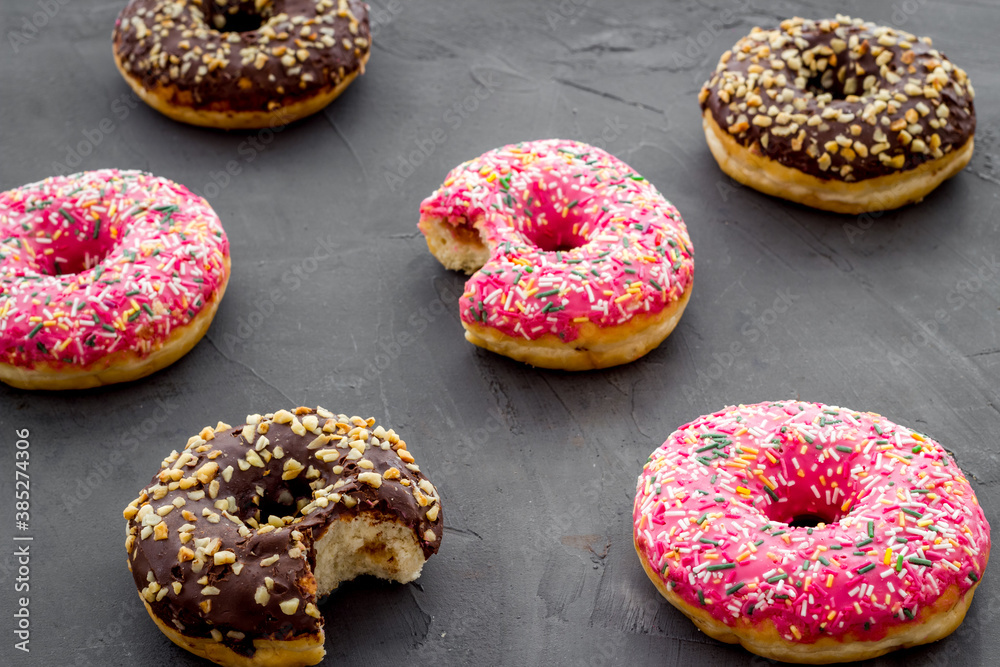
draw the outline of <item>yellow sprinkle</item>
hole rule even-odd
[[[885,552],[884,559],[883,558],[884,565],[888,566],[891,564],[893,553],[891,548],[887,548]]]
[[[828,588],[832,587],[832,586],[834,582],[834,575],[832,574],[828,574],[826,585]],[[832,615],[835,612],[831,612]]]

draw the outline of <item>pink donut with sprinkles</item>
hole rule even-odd
[[[206,332],[226,288],[230,272],[229,244],[218,217],[206,201],[181,185],[142,172],[109,169],[56,177],[0,193],[0,380],[16,387],[31,389],[71,389],[92,387],[140,378],[173,363],[191,349]]]
[[[875,414],[812,403],[789,401],[731,407],[680,427],[649,459],[639,477],[633,513],[635,546],[645,570],[662,595],[708,635],[772,659],[814,664],[866,659],[900,648],[935,641],[953,632],[964,618],[990,556],[989,526],[969,483],[948,452],[936,441]]]
[[[422,203],[419,226],[433,255],[446,267],[472,274],[459,303],[466,339],[484,348],[539,367],[573,370],[603,368],[633,361],[657,347],[674,329],[688,301],[693,283],[693,248],[680,213],[651,184],[622,161],[600,149],[578,142],[554,139],[515,144],[492,150],[451,170],[442,186]]]

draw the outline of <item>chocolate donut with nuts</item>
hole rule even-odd
[[[118,69],[139,97],[159,111],[176,120],[197,125],[230,129],[281,126],[321,110],[342,92],[363,70],[370,53],[371,39],[367,5],[359,0],[131,0],[117,19],[113,35],[114,56]]]
[[[395,432],[375,425],[375,420],[301,407],[248,417],[245,424],[235,428],[223,423],[204,429],[162,462],[160,472],[126,509],[128,565],[149,615],[165,635],[181,647],[217,663],[231,666],[272,665],[286,667],[317,664],[324,656],[323,620],[316,601],[342,583],[364,573],[403,583],[417,579],[427,558],[438,551],[444,527],[438,491],[423,475],[404,443]]]
[[[755,28],[722,56],[716,70],[700,92],[704,131],[711,151],[722,169],[735,180],[763,192],[820,209],[848,213],[890,209],[918,201],[967,164],[973,150],[976,123],[973,88],[965,71],[952,63],[933,46],[930,38],[844,16],[826,20],[787,19],[775,30]]]

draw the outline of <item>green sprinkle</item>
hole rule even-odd
[[[705,599],[704,594],[701,590],[698,590],[698,593],[697,593],[700,604],[704,606],[706,603]]]
[[[875,537],[874,536],[874,521],[869,520],[867,528],[868,536],[871,538]]]
[[[850,453],[854,450],[850,447],[845,446],[841,445],[839,445],[834,448],[838,450],[838,451],[846,453]]]
[[[906,508],[900,508],[903,512],[915,517],[919,518],[922,517],[922,514],[913,510]]]
[[[535,296],[537,298],[542,298],[553,295],[558,294],[560,290],[557,287],[556,289],[546,290],[548,291],[536,293]]]
[[[766,580],[769,583],[775,583],[781,580],[786,579],[789,575],[786,573],[782,573],[771,577]]]
[[[921,558],[916,556],[912,556],[908,559],[908,562],[919,565],[926,566],[931,566],[933,562],[927,559]]]
[[[902,568],[903,562],[904,559],[902,554],[900,554],[897,559],[897,561],[894,569],[895,569],[896,572],[900,572]]]
[[[736,567],[736,563],[728,562],[730,563],[725,563],[709,565],[706,569],[709,571],[716,571],[723,570],[732,569]]]
[[[700,525],[701,524],[707,519],[707,513],[706,513],[702,515],[696,520],[696,524]]]
[[[699,542],[702,543],[707,544],[711,544],[717,546],[721,543],[717,541],[709,538],[701,537],[703,538],[699,538]]]
[[[778,502],[779,498],[775,492],[770,489],[771,488],[765,485],[764,488],[765,492],[771,497],[773,501]]]
[[[855,544],[856,548],[860,548],[869,544],[873,542],[873,538],[867,538]]]
[[[44,323],[41,322],[36,325],[28,335],[29,339],[34,337],[44,326]]]
[[[910,609],[906,607],[903,607],[903,611],[907,618],[912,620],[914,617],[914,615]]]
[[[742,582],[738,582],[730,587],[725,591],[727,595],[732,595],[738,591],[746,584]]]
[[[856,570],[857,574],[863,574],[875,568],[875,564],[870,563]]]

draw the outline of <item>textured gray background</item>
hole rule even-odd
[[[990,518],[1000,526],[1000,396],[998,217],[1000,211],[998,3],[915,0],[846,4],[849,11],[926,35],[970,73],[978,92],[977,149],[969,167],[916,207],[863,219],[812,211],[733,186],[716,168],[701,134],[696,92],[722,52],[750,29],[796,14],[819,18],[832,12],[829,2],[677,2],[380,0],[370,71],[324,112],[279,133],[223,133],[179,125],[135,102],[111,62],[110,31],[124,0],[54,0],[57,9],[33,35],[22,24],[43,6],[35,0],[2,1],[0,11],[0,191],[72,168],[130,167],[172,178],[210,197],[232,243],[233,281],[208,336],[184,360],[144,381],[92,391],[49,394],[0,390],[0,559],[0,665],[197,665],[162,636],[143,612],[125,565],[122,508],[151,477],[163,456],[205,425],[301,403],[377,417],[402,433],[444,498],[447,529],[441,550],[415,585],[401,586],[364,581],[342,587],[323,608],[328,624],[328,664],[377,664],[405,659],[424,664],[762,664],[766,661],[708,639],[657,596],[632,551],[630,513],[636,475],[647,456],[678,425],[728,404],[792,397],[868,409],[931,434],[956,452]],[[696,253],[696,288],[686,314],[672,337],[644,360],[611,370],[574,375],[536,370],[465,344],[456,308],[464,279],[439,267],[416,230],[419,204],[454,165],[500,144],[555,136],[598,143],[633,165],[678,206],[688,224]],[[33,498],[32,653],[13,650],[11,546],[14,428],[31,429]],[[950,639],[872,664],[985,664],[1000,648],[989,623],[1000,611],[1000,576],[988,572],[964,625]]]

